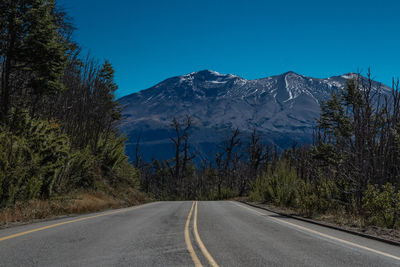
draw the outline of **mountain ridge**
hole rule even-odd
[[[168,78],[152,87],[124,97],[119,100],[123,107],[123,114],[125,118],[120,127],[121,131],[129,137],[131,145],[141,134],[143,148],[153,152],[148,153],[147,158],[158,158],[160,149],[167,152],[171,147],[169,137],[172,134],[168,125],[174,116],[178,118],[188,115],[192,117],[194,124],[191,140],[196,150],[206,153],[214,153],[210,146],[216,147],[233,129],[237,128],[247,135],[256,128],[264,137],[265,142],[271,143],[283,148],[291,145],[293,141],[303,143],[310,143],[315,119],[319,114],[321,101],[327,100],[330,96],[332,91],[336,91],[344,87],[348,78],[359,77],[354,73],[348,73],[323,79],[309,77],[290,71],[277,75],[252,80],[248,80],[233,74],[222,74],[208,69],[183,75]],[[380,88],[385,95],[392,89],[378,82],[373,82],[374,90]],[[128,144],[128,155],[132,154],[130,144]],[[366,81],[365,77],[359,76],[361,80]]]

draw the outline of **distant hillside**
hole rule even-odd
[[[156,158],[161,159],[170,157],[172,150],[170,138],[171,130],[168,125],[173,117],[182,117],[189,114],[194,120],[191,142],[195,149],[205,156],[211,156],[215,153],[216,145],[226,138],[232,129],[239,128],[245,137],[255,128],[263,135],[263,140],[283,148],[289,146],[295,141],[299,143],[310,143],[312,139],[312,133],[315,120],[319,115],[321,101],[329,98],[331,92],[345,86],[346,80],[356,75],[352,73],[321,79],[308,77],[291,72],[287,72],[283,74],[255,80],[247,80],[233,74],[221,74],[214,71],[205,70],[184,75],[170,78],[148,89],[124,97],[119,100],[123,107],[124,120],[120,127],[121,131],[130,138],[127,147],[128,154],[133,160],[137,136],[141,134],[142,142],[142,151],[147,159]],[[390,88],[375,81],[373,87],[381,90],[383,94],[390,94]]]

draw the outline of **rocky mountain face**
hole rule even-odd
[[[263,135],[263,140],[282,148],[288,147],[295,141],[299,143],[312,143],[312,135],[315,119],[319,117],[320,103],[330,97],[332,91],[345,87],[346,80],[355,76],[353,73],[322,79],[308,77],[291,72],[265,78],[253,80],[247,80],[233,74],[221,74],[214,71],[205,70],[181,76],[172,77],[148,89],[124,97],[119,100],[123,107],[123,114],[125,118],[120,127],[121,131],[128,137],[127,153],[133,160],[137,137],[141,135],[141,150],[146,159],[156,158],[161,159],[169,158],[172,154],[172,146],[169,138],[173,133],[169,125],[173,117],[182,118],[189,114],[193,120],[193,126],[191,138],[192,148],[206,157],[212,156],[216,152],[218,144],[225,140],[233,129],[238,128],[242,133],[242,138],[246,139],[254,128]],[[380,90],[384,94],[390,94],[390,88],[375,81],[373,87]]]

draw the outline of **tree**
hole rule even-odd
[[[59,30],[60,26],[55,21],[56,8],[54,0],[30,0],[26,1],[18,0],[6,0],[1,2],[0,9],[0,37],[1,41],[0,45],[1,65],[1,109],[0,118],[2,121],[9,120],[12,108],[20,108],[21,104],[25,109],[27,104],[33,116],[36,114],[39,103],[44,96],[54,94],[64,88],[61,80],[66,62],[66,53],[67,49],[65,39]]]
[[[218,172],[218,182],[217,180],[218,195],[219,199],[222,199],[222,186],[224,182],[232,188],[234,180],[235,180],[234,173],[236,169],[237,165],[234,165],[234,159],[239,157],[238,152],[237,154],[236,148],[240,146],[241,142],[239,129],[235,129],[232,133],[230,137],[225,141],[218,147],[222,150],[216,154],[216,161]]]
[[[97,74],[97,78],[95,82],[92,95],[93,93],[92,114],[92,120],[93,124],[92,128],[95,129],[94,133],[94,137],[93,150],[96,151],[101,132],[104,133],[107,140],[114,122],[118,121],[122,118],[121,112],[121,108],[118,102],[114,100],[115,96],[114,94],[118,87],[114,80],[114,70],[111,64],[106,60],[102,66],[99,70]]]
[[[196,155],[190,153],[190,149],[189,140],[190,134],[189,132],[192,125],[192,120],[190,116],[186,116],[183,122],[181,122],[174,117],[170,125],[173,129],[175,133],[175,137],[170,137],[170,139],[174,145],[174,158],[167,162],[170,174],[173,179],[172,184],[173,188],[173,195],[178,197],[184,195],[186,190],[186,195],[192,193],[187,191],[192,189],[188,188],[191,178],[193,178],[192,161]]]

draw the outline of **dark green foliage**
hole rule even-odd
[[[123,187],[134,188],[138,187],[139,173],[129,164],[125,153],[124,138],[120,137],[116,125],[121,118],[120,107],[114,96],[114,92],[118,88],[114,80],[114,71],[111,64],[107,61],[100,66],[90,57],[83,61],[79,54],[79,47],[70,40],[73,28],[66,18],[66,13],[57,8],[55,0],[32,0],[22,1],[6,0],[0,2],[0,107],[0,207],[20,201],[40,198],[44,199],[82,189],[88,190]]]
[[[116,176],[118,180],[120,185],[124,185],[127,186],[134,188],[139,188],[140,178],[140,172],[136,169],[126,160],[123,160],[117,167],[115,171],[116,172]]]
[[[62,34],[61,27],[63,23],[63,17],[59,15],[56,20],[57,11],[54,0],[31,0],[25,1],[3,0],[0,5],[0,61],[2,65],[1,70],[1,92],[0,97],[1,103],[0,118],[3,120],[8,120],[12,110],[21,108],[28,109],[32,115],[37,115],[35,114],[49,103],[45,101],[47,95],[53,94],[63,89],[63,85],[61,81],[67,59],[66,55],[67,49],[65,38],[67,37]],[[59,24],[55,23],[58,19]]]
[[[0,190],[0,194],[1,204],[3,205],[14,201],[23,181],[27,177],[29,172],[29,168],[26,164],[24,155],[28,152],[26,141],[21,139],[14,136],[10,132],[6,131],[2,131],[0,134],[0,181],[1,185]],[[32,198],[38,195],[39,190],[35,190],[31,189]],[[39,183],[39,188],[41,185]]]
[[[28,8],[25,15],[27,22],[26,36],[23,41],[21,55],[22,61],[26,62],[24,67],[24,71],[30,72],[32,77],[29,83],[33,90],[33,94],[39,97],[45,94],[51,94],[63,89],[63,85],[61,80],[66,62],[66,48],[63,41],[63,37],[59,32],[56,24],[54,15],[55,9],[55,0],[34,0]]]
[[[329,140],[327,141],[332,142],[332,136],[339,137],[347,138],[351,136],[352,127],[351,120],[345,113],[344,107],[342,105],[340,97],[334,92],[329,100],[321,103],[321,111],[320,118],[318,121],[318,125],[319,129],[324,129],[324,134],[323,138]]]
[[[333,94],[330,100],[321,105],[321,115],[318,121],[318,136],[313,152],[316,167],[324,167],[323,171],[333,178],[342,180],[342,191],[354,197],[358,212],[362,214],[362,196],[369,183],[376,183],[381,185],[387,182],[399,185],[398,158],[398,137],[397,130],[399,126],[399,93],[398,88],[393,88],[391,99],[381,97],[380,92],[373,88],[371,79],[354,78],[347,82],[347,87],[338,94]]]
[[[61,133],[59,125],[53,122],[49,122],[41,120],[33,120],[26,116],[20,123],[21,128],[14,132],[4,126],[0,135],[0,150],[2,154],[0,160],[0,171],[2,178],[2,186],[0,198],[2,204],[12,203],[18,200],[29,200],[40,196],[47,197],[51,196],[54,192],[55,183],[61,176],[69,155],[69,144],[67,136]]]
[[[135,169],[128,161],[128,157],[124,154],[125,148],[125,143],[126,138],[111,136],[107,138],[101,138],[99,145],[100,149],[98,157],[98,161],[101,165],[101,169],[103,173],[103,176],[107,178],[112,185],[122,184],[126,184],[134,187],[138,187],[138,173]]]
[[[92,151],[87,147],[76,151],[72,154],[66,167],[66,179],[64,183],[72,188],[94,188],[95,178],[94,168],[96,161],[95,156],[90,152]]]
[[[17,127],[12,130],[4,126],[0,132],[0,207],[18,201],[24,201],[40,197],[47,198],[58,193],[66,193],[77,188],[96,189],[96,182],[104,180],[111,186],[117,187],[122,185],[137,188],[139,180],[139,173],[128,161],[124,151],[124,138],[112,136],[107,139],[101,140],[101,149],[95,155],[89,147],[71,150],[69,139],[62,131],[61,126],[54,121],[32,119],[27,115],[19,117]]]

